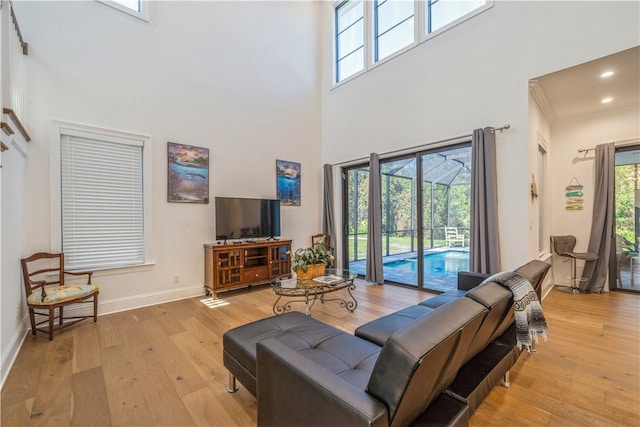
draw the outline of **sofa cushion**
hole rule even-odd
[[[300,426],[354,426],[389,427],[388,411],[383,403],[366,393],[364,388],[358,388],[309,359],[300,353],[292,350],[275,339],[268,339],[257,343],[257,425],[261,427]]]
[[[462,363],[467,347],[487,311],[485,307],[467,298],[460,298],[443,307],[420,317],[393,335],[385,344],[381,351],[367,387],[367,392],[382,401],[388,407],[391,425],[406,425],[424,411],[428,406],[453,380]]]
[[[420,305],[431,308],[437,308],[448,303],[465,295],[466,291],[464,290],[454,289],[456,290],[451,290],[438,295],[421,302],[417,305]]]
[[[467,292],[465,296],[483,305],[488,309],[488,313],[478,331],[474,340],[469,349],[465,362],[469,360],[485,347],[487,344],[505,331],[513,321],[513,296],[511,291],[507,288],[494,282],[487,282]]]
[[[354,331],[355,335],[378,345],[383,346],[387,339],[397,331],[408,325],[416,319],[432,311],[432,308],[419,305],[414,305],[374,320],[359,327]]]
[[[464,296],[467,291],[476,287],[485,279],[489,276],[489,274],[460,271],[457,276],[457,289],[453,289],[445,292],[437,296],[424,301],[418,304],[432,308],[437,308],[457,298]]]

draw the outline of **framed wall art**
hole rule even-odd
[[[168,202],[195,203],[209,203],[209,149],[187,145],[168,142]]]
[[[281,201],[281,205],[288,206],[301,206],[301,167],[300,163],[281,160],[276,160],[276,174],[277,198]]]

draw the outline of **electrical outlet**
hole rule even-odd
[[[179,275],[175,274],[177,275],[174,275],[174,284],[178,284],[180,282],[180,278]]]

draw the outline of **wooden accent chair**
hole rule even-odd
[[[314,246],[317,244],[321,244],[325,245],[327,249],[331,252],[333,252],[333,248],[331,247],[330,236],[325,234],[316,234],[311,237],[312,242],[312,246]]]
[[[35,337],[37,331],[48,333],[49,340],[53,340],[54,332],[72,325],[87,318],[93,317],[95,323],[97,319],[97,313],[99,286],[91,283],[92,271],[77,273],[64,271],[64,253],[36,253],[21,260],[22,270],[31,325],[32,333]],[[93,302],[93,315],[77,315],[69,317],[64,317],[64,307],[71,304]],[[80,276],[84,275],[88,276],[86,285],[65,285],[65,274]],[[48,317],[49,318],[36,324],[35,314]],[[56,317],[60,320],[57,326],[53,323]],[[47,322],[49,328],[39,328]],[[58,316],[55,316],[55,308],[59,309]]]

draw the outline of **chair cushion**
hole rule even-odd
[[[43,301],[41,301],[41,291],[39,288],[29,295],[27,300],[29,305],[48,305],[60,303],[84,297],[93,293],[99,290],[99,286],[94,284],[90,284],[88,285],[67,285],[63,286],[55,285],[45,286],[45,293],[46,295]]]

